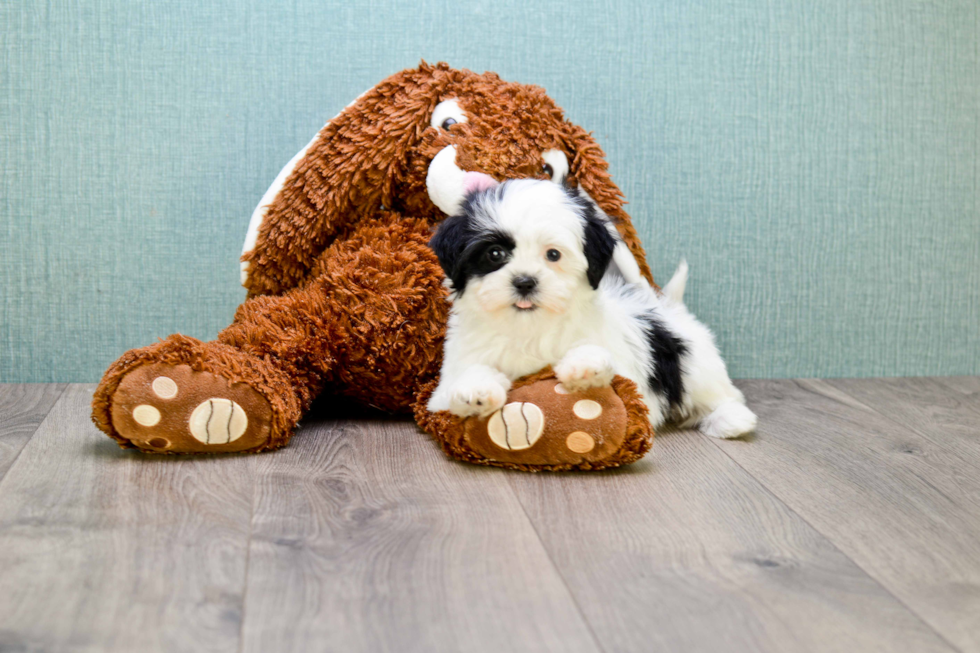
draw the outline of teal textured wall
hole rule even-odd
[[[333,114],[375,82],[424,58],[544,86],[573,120],[592,130],[609,155],[613,175],[625,192],[657,278],[665,281],[682,255],[692,263],[689,304],[715,331],[735,377],[980,374],[980,12],[977,1],[825,0],[581,1],[560,3],[537,0],[297,1],[140,2],[103,0],[87,2],[8,2],[0,4],[0,189],[0,381],[94,381],[115,356],[175,331],[207,339],[228,323],[245,292],[238,286],[238,255],[250,212],[279,169]]]

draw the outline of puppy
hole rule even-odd
[[[511,381],[551,365],[562,385],[571,392],[609,384],[616,373],[636,382],[650,411],[650,422],[656,428],[669,418],[684,426],[697,425],[705,434],[720,438],[734,438],[754,430],[757,417],[745,406],[743,394],[732,384],[711,332],[689,312],[682,302],[688,268],[684,262],[659,294],[640,276],[634,260],[609,220],[587,196],[549,181],[513,180],[469,194],[459,214],[444,220],[430,243],[446,274],[453,303],[449,321],[440,382],[427,407],[431,411],[448,410],[459,416],[488,415],[503,407]]]

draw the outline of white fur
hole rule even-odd
[[[631,283],[613,271],[607,272],[596,290],[588,283],[581,210],[558,185],[530,180],[508,182],[507,192],[482,205],[490,223],[483,226],[512,235],[516,245],[509,261],[500,269],[483,276],[470,277],[462,294],[454,293],[440,382],[428,405],[430,411],[450,410],[460,416],[491,414],[502,406],[501,389],[506,392],[510,382],[552,364],[560,381],[571,390],[609,384],[616,373],[636,382],[650,410],[651,423],[657,428],[669,417],[686,425],[698,424],[703,432],[714,437],[737,437],[755,428],[755,415],[745,407],[742,393],[731,383],[710,331],[693,317],[681,300],[688,270],[683,262],[661,296],[648,283]],[[681,362],[684,391],[681,402],[672,407],[648,385],[654,363],[641,316],[652,312],[667,329],[684,340],[688,349]],[[538,281],[533,310],[520,310],[515,305],[521,299],[511,281],[518,276],[534,276]],[[548,249],[558,249],[563,256],[556,263],[545,258]]]

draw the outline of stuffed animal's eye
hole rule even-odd
[[[557,262],[561,257],[561,252],[556,249],[549,249],[546,253],[547,259],[552,262]]]
[[[552,149],[543,152],[542,155],[543,164],[542,169],[543,173],[548,175],[553,182],[562,184],[569,172],[569,165],[567,156],[561,150]]]
[[[433,128],[441,128],[447,131],[453,124],[464,123],[468,122],[464,111],[459,105],[456,99],[449,99],[441,102],[434,108],[430,124]]]
[[[494,246],[489,249],[486,254],[486,258],[493,263],[498,263],[504,260],[506,256],[506,252],[502,247],[498,246]]]

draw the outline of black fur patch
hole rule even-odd
[[[689,351],[686,343],[670,331],[653,315],[649,314],[642,316],[653,363],[653,371],[648,381],[652,390],[658,394],[665,396],[671,406],[679,404],[683,393],[682,366],[681,358]]]
[[[616,245],[616,241],[608,229],[606,220],[599,216],[594,204],[576,190],[563,185],[566,192],[579,208],[584,224],[584,254],[588,263],[587,276],[593,289],[597,288],[611,261]]]
[[[477,193],[469,196],[464,203],[461,213],[448,218],[441,223],[429,244],[438,257],[441,266],[458,294],[462,296],[469,278],[483,276],[499,269],[508,262],[517,243],[510,235],[498,230],[488,230],[479,228],[474,218],[474,213],[480,210],[479,203],[473,201],[482,194]],[[506,256],[498,261],[492,261],[487,254],[495,245],[505,249]],[[487,193],[498,192],[493,189]]]

